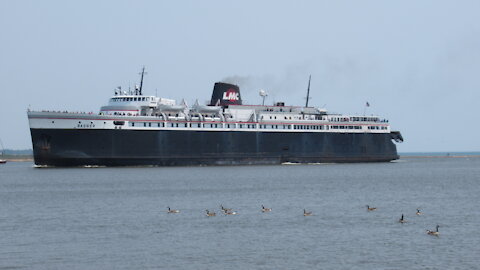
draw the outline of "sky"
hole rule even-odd
[[[310,105],[324,107],[330,112],[350,114],[374,114],[389,119],[393,130],[400,130],[406,142],[397,145],[399,152],[480,151],[480,126],[476,117],[480,99],[480,1],[441,1],[437,0],[407,1],[325,1],[321,0],[279,1],[246,0],[242,1],[127,1],[115,0],[93,1],[0,1],[0,138],[7,149],[32,148],[26,111],[30,108],[36,110],[98,111],[113,94],[116,86],[126,89],[139,83],[139,71],[144,65],[148,73],[144,82],[144,94],[187,101],[192,106],[197,98],[201,103],[210,99],[214,83],[220,81],[233,82],[239,85],[244,104],[261,104],[260,89],[268,91],[267,104],[282,101],[289,105],[304,105],[309,75],[312,75]],[[367,101],[371,107],[364,108]]]

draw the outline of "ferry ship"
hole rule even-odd
[[[243,105],[238,85],[220,82],[215,83],[210,103],[202,106],[197,100],[193,106],[189,106],[183,101],[178,104],[175,100],[142,94],[144,72],[142,70],[140,86],[133,91],[124,91],[118,87],[106,106],[101,107],[99,113],[77,113],[65,111],[27,111],[32,141],[35,165],[44,166],[142,166],[146,165],[161,166],[196,165],[234,165],[302,163],[361,162],[388,162],[399,158],[394,142],[403,142],[402,135],[397,131],[392,131],[387,120],[376,116],[333,114],[323,109],[308,106],[308,94],[306,106],[288,106],[281,102],[271,105]]]

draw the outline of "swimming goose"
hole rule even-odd
[[[237,213],[237,212],[230,210],[232,209],[229,210],[225,209],[224,212],[225,215],[236,215]]]
[[[367,209],[367,211],[374,211],[378,209],[375,207],[369,207],[369,205],[366,205]]]
[[[302,215],[307,216],[312,216],[312,212],[306,212],[305,208],[304,210],[304,214]]]
[[[439,230],[438,232],[439,225],[436,226],[436,231],[434,231],[426,230],[427,234],[435,236],[439,236]]]
[[[416,209],[417,213],[416,211],[416,215],[422,215],[423,213],[418,209]]]
[[[222,204],[221,206],[220,204],[222,211],[232,211],[232,209],[230,208],[224,208]]]
[[[270,208],[265,208],[263,204],[262,206],[262,210],[260,211],[265,212],[271,212],[272,209]]]
[[[405,221],[403,213],[400,219],[399,218],[399,223],[406,223],[406,219]]]
[[[207,208],[206,212],[206,216],[211,217],[212,216],[216,216],[216,213],[214,212],[210,212]]]
[[[168,208],[168,213],[178,213],[181,211],[172,209],[170,207],[166,207]]]

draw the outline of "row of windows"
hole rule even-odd
[[[377,117],[338,117],[334,117],[330,119],[330,121],[335,122],[343,122],[354,121],[373,122],[388,122],[388,120],[383,119],[381,120]]]
[[[129,101],[146,101],[153,100],[153,97],[127,97],[125,98],[112,98],[111,101],[115,102],[119,102],[124,101],[122,102]]]
[[[160,122],[156,123],[148,122],[130,122],[130,127],[174,127],[186,128],[188,127],[199,128],[203,127],[201,123],[166,123]],[[318,125],[293,125],[293,129],[310,130],[338,129],[360,130],[363,128],[360,126],[356,126],[334,125],[330,126]],[[291,125],[259,125],[258,128],[261,129],[291,129]],[[223,128],[223,124],[213,123],[202,124],[204,128]],[[253,124],[239,124],[238,127],[240,128],[255,129],[257,125]],[[387,127],[383,126],[368,126],[368,130],[387,130]],[[225,128],[235,128],[235,124],[225,124]]]
[[[331,129],[354,129],[358,130],[363,128],[360,126],[331,126]]]
[[[387,127],[383,126],[369,126],[368,129],[373,130],[387,130]]]
[[[294,125],[294,129],[298,129],[315,130],[321,130],[325,129],[325,126],[321,125]]]
[[[351,117],[352,121],[370,121],[377,122],[379,119],[376,117],[352,117],[352,119]]]

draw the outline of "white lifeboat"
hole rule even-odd
[[[215,113],[219,112],[222,108],[221,106],[216,106],[200,105],[198,101],[197,99],[193,107],[193,110],[200,113]]]
[[[182,102],[180,105],[172,104],[158,104],[158,109],[161,111],[184,111],[187,106],[187,105],[185,101],[186,100],[182,100]]]

